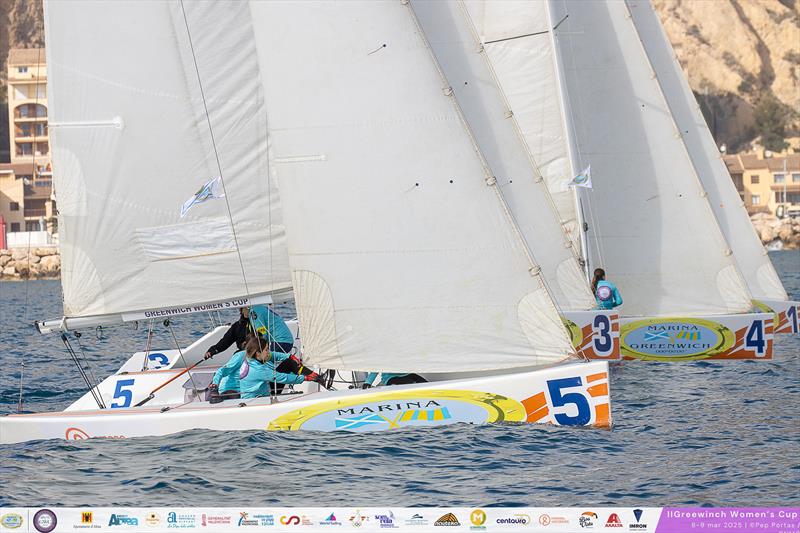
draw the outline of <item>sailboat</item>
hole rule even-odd
[[[648,2],[591,2],[553,1],[529,3],[470,1],[463,3],[476,27],[532,154],[539,162],[563,222],[579,229],[572,233],[588,267],[603,267],[619,286],[626,302],[622,306],[621,350],[623,357],[669,361],[704,359],[767,359],[772,356],[773,316],[753,307],[753,295],[769,295],[785,301],[786,296],[764,250],[757,240],[652,7]],[[593,189],[567,188],[565,183],[589,166],[595,179]],[[796,302],[772,303],[786,315],[775,320],[781,329],[797,311]]]
[[[64,412],[0,416],[0,443],[49,438],[129,437],[168,434],[194,428],[369,431],[456,423],[529,422],[607,427],[611,424],[608,365],[605,361],[570,363],[578,354],[564,326],[539,258],[546,248],[528,238],[487,158],[489,147],[470,131],[467,110],[454,95],[412,5],[400,3],[164,3],[45,2],[55,178],[60,195],[64,318],[40,323],[40,329],[67,332],[97,325],[164,319],[179,314],[253,305],[293,291],[304,364],[354,375],[363,371],[423,373],[428,383],[368,389],[325,390],[312,383],[272,397],[208,404],[198,392],[200,376],[189,372],[168,391],[171,398],[136,407],[156,383],[193,365],[224,328],[215,329],[188,347],[135,355],[121,369]],[[182,220],[178,211],[187,193],[217,175],[224,184],[224,198],[199,203]]]

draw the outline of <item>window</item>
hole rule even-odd
[[[19,232],[20,230],[20,224],[18,223],[11,223],[11,227],[10,232]]]
[[[19,211],[20,207],[18,202],[10,202],[10,211]]]
[[[796,183],[800,182],[800,173],[793,173],[792,176],[792,182]]]
[[[760,205],[760,195],[753,194],[755,195],[751,195],[751,201],[752,205]]]
[[[752,185],[753,184],[758,184],[759,182],[759,176],[757,175],[751,175],[750,180]]]
[[[781,191],[775,191],[774,195],[775,197],[775,202],[778,203],[783,203],[784,201],[783,192]]]
[[[18,73],[27,73],[28,71],[28,67],[26,66],[19,66],[18,69]]]
[[[781,173],[777,173],[775,174],[774,175],[774,183],[784,183],[785,181],[785,174]]]
[[[787,202],[793,205],[797,205],[800,204],[800,192],[789,192],[787,195]]]
[[[34,221],[26,221],[25,224],[25,228],[27,232],[38,231],[40,231],[40,221],[36,220]]]

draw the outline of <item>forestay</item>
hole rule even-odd
[[[567,310],[590,310],[595,303],[585,277],[580,269],[574,244],[566,235],[544,181],[526,147],[509,103],[500,87],[485,54],[481,52],[481,40],[463,4],[455,1],[428,2],[424,1],[411,1],[412,6],[430,46],[462,110],[479,149],[504,196],[529,248],[533,251],[536,261],[541,267],[551,293],[561,308]]]
[[[580,248],[580,238],[573,191],[568,186],[578,169],[573,168],[570,158],[566,120],[559,92],[559,83],[550,31],[553,24],[550,20],[546,2],[522,2],[515,0],[466,0],[464,4],[483,45],[483,49],[504,92],[527,147],[547,185],[562,224],[576,251]]]
[[[702,183],[720,226],[732,250],[736,261],[753,296],[758,299],[787,300],[788,296],[761,242],[758,237],[726,167],[679,63],[651,4],[645,1],[628,1],[634,24],[680,132],[698,176]]]
[[[273,166],[279,181],[287,227],[297,309],[306,361],[323,367],[391,371],[431,371],[496,369],[554,362],[574,353],[555,307],[497,190],[496,183],[485,171],[458,111],[416,26],[410,6],[397,2],[253,2],[251,6],[268,110]]]
[[[291,287],[285,238],[277,191],[268,180],[266,121],[248,4],[244,3],[186,2],[186,20],[180,2],[162,1],[135,2],[51,1],[45,2],[51,134],[56,188],[58,196],[65,316],[101,315],[200,303],[266,293]],[[228,198],[211,200],[193,207],[182,220],[180,206],[205,183],[222,174]],[[218,167],[192,53],[194,49],[219,157]]]
[[[625,300],[623,311],[626,315],[708,315],[743,312],[750,308],[750,295],[707,200],[706,195],[633,25],[625,2],[612,1],[594,2],[560,1],[551,3],[552,21],[566,18],[556,31],[556,44],[560,49],[565,79],[580,158],[591,163],[593,177],[592,206],[597,219],[589,234],[602,252],[602,266],[618,285]]]

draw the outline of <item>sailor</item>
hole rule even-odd
[[[612,309],[624,303],[615,284],[605,280],[605,272],[601,267],[594,270],[594,276],[592,282],[592,289],[596,299],[598,309]]]
[[[366,389],[374,386],[389,385],[401,385],[428,382],[426,380],[417,374],[411,373],[406,374],[400,373],[385,373],[369,372],[365,378],[362,388]],[[376,384],[376,379],[380,375],[380,378]]]
[[[218,342],[209,348],[205,354],[204,359],[209,359],[215,355],[228,349],[231,345],[235,343],[238,350],[242,350],[246,341],[247,336],[252,330],[248,316],[250,311],[250,307],[243,307],[239,309],[240,313],[240,318],[230,326],[228,330]]]
[[[216,371],[209,387],[209,403],[218,403],[224,400],[240,398],[239,385],[239,374],[246,354],[245,350],[238,350],[230,359],[227,363]],[[248,335],[248,341],[255,338],[251,335]]]
[[[305,381],[313,381],[321,383],[324,379],[318,374],[301,366],[298,374],[281,372],[276,369],[276,363],[281,363],[289,359],[289,355],[283,352],[272,351],[265,344],[262,339],[254,338],[249,340],[245,348],[246,356],[241,365],[239,375],[239,388],[242,400],[270,395],[270,386],[274,383],[280,386],[277,390],[278,393],[284,384],[299,384]]]
[[[290,354],[294,344],[294,336],[282,318],[268,307],[264,305],[256,305],[250,311],[250,320],[255,331],[269,342],[270,350]]]

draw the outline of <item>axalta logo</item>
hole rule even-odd
[[[719,354],[727,350],[733,345],[735,337],[731,330],[719,323],[709,320],[697,318],[668,318],[666,319],[649,319],[630,322],[622,325],[621,346],[624,355],[646,359],[669,360],[703,358]]]
[[[21,527],[23,523],[23,518],[21,514],[15,513],[8,513],[0,516],[0,527],[7,529],[17,529]]]
[[[619,517],[617,513],[611,513],[608,518],[605,525],[606,528],[622,528],[623,524]]]

